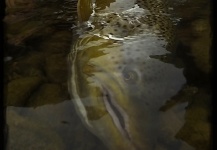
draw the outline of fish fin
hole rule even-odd
[[[93,12],[92,0],[78,0],[77,7],[78,19],[80,23],[81,23],[88,20],[90,16]]]

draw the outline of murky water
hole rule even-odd
[[[70,69],[67,62],[67,57],[71,50],[72,43],[75,41],[75,28],[77,17],[77,12],[76,10],[77,2],[72,0],[54,0],[44,1],[6,0],[5,33],[5,76],[4,80],[5,90],[6,126],[5,134],[6,138],[5,145],[8,150],[32,149],[81,150],[102,150],[107,149],[105,145],[105,139],[109,141],[113,141],[114,136],[110,130],[111,126],[104,128],[106,134],[102,136],[94,130],[88,130],[77,114],[69,95],[67,83]],[[163,121],[160,122],[147,117],[145,121],[140,121],[140,125],[136,124],[136,117],[142,120],[143,116],[134,116],[134,126],[137,128],[143,128],[148,130],[140,133],[146,133],[146,137],[143,138],[155,139],[158,131],[162,134],[156,141],[152,149],[185,149],[184,145],[189,149],[202,150],[206,150],[210,149],[211,134],[210,113],[210,108],[211,94],[209,77],[212,67],[210,61],[210,52],[212,32],[210,22],[210,1],[206,0],[185,0],[181,1],[175,0],[170,0],[168,6],[170,13],[176,21],[177,49],[177,60],[161,58],[156,58],[168,64],[174,64],[176,68],[181,68],[182,74],[178,69],[170,68],[179,80],[175,83],[167,82],[167,86],[180,87],[170,92],[173,96],[160,107],[162,114],[167,114]],[[141,103],[130,103],[132,107],[129,110],[127,103],[121,103],[124,109],[134,112],[141,109]],[[115,61],[122,60],[122,52],[117,56],[115,52],[111,54],[111,61],[116,65]],[[154,97],[153,89],[160,91],[159,87],[152,87],[151,82],[145,92]],[[173,76],[157,77],[153,75],[146,81],[153,81],[154,79],[167,80]],[[162,125],[162,129],[155,131],[151,131],[146,129],[154,129],[147,125],[148,120],[153,126]],[[173,129],[172,138],[165,140],[164,137],[171,137],[163,134],[166,133],[167,129]],[[96,119],[104,112],[94,108],[94,111],[97,110],[98,115],[93,114],[88,117]],[[129,51],[125,53],[132,57],[142,53]],[[125,78],[133,77],[135,79],[140,77],[132,72],[129,77],[126,73]],[[160,63],[154,62],[155,65],[160,65],[164,69],[168,69],[168,67]],[[95,124],[99,129],[104,126],[103,122]],[[84,72],[92,71],[91,68],[86,67]],[[86,110],[93,112],[93,108],[87,107]],[[127,80],[130,84],[137,80]],[[146,108],[156,108],[147,104]],[[120,70],[125,64],[116,67]],[[115,10],[119,5],[112,5]],[[147,66],[146,70],[152,73]],[[129,88],[137,89],[133,86]],[[138,95],[139,89],[135,94]],[[155,106],[160,105],[157,102]],[[134,143],[139,144],[136,140]],[[90,56],[87,52],[86,56]],[[165,83],[161,84],[165,87]],[[142,61],[142,58],[137,57]]]

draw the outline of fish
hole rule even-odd
[[[175,52],[176,42],[173,24],[163,1],[157,0],[78,0],[77,6],[78,10],[78,27],[77,32],[78,36],[72,47],[68,56],[69,68],[69,72],[68,88],[77,113],[85,126],[89,130],[99,138],[107,146],[109,150],[161,150],[165,149],[169,150],[180,149],[188,150],[193,149],[180,140],[175,138],[175,134],[177,133],[184,123],[184,110],[186,104],[175,106],[164,112],[159,110],[165,103],[179,92],[186,83],[185,77],[183,73],[183,67],[178,66],[175,62],[176,58]]]

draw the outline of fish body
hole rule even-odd
[[[185,105],[178,106],[164,113],[159,110],[164,104],[182,88],[186,81],[183,72],[183,68],[178,68],[171,62],[165,61],[165,58],[173,56],[173,45],[174,41],[172,25],[167,14],[162,1],[158,0],[154,1],[146,0],[105,0],[103,1],[79,0],[78,5],[78,14],[81,27],[87,26],[80,29],[80,34],[76,42],[73,44],[71,53],[69,55],[69,64],[71,73],[69,80],[69,91],[74,99],[72,99],[78,114],[86,127],[101,139],[110,150],[142,150],[177,149],[181,147],[182,143],[174,138],[176,132],[180,129],[183,124],[183,111],[175,116],[173,112],[184,109]]]

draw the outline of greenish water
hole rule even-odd
[[[7,134],[6,149],[11,150],[29,149],[84,150],[102,150],[106,149],[100,138],[91,133],[82,123],[70,99],[67,85],[69,70],[67,59],[72,44],[75,38],[73,29],[76,18],[76,1],[57,0],[43,1],[31,1],[7,0],[6,16],[4,20],[5,24],[5,78],[4,78]],[[183,124],[173,138],[186,143],[193,149],[198,150],[206,150],[210,149],[211,134],[210,117],[210,108],[211,94],[209,77],[212,67],[210,63],[210,56],[211,38],[212,32],[210,26],[210,5],[209,1],[202,0],[180,1],[171,0],[169,4],[174,15],[179,21],[176,26],[177,30],[178,47],[177,49],[179,58],[184,62],[184,66],[183,73],[187,84],[184,89],[178,93],[160,109],[165,112],[177,107],[177,114],[180,110]],[[168,146],[174,147],[172,144]],[[167,123],[170,124],[170,119]]]

